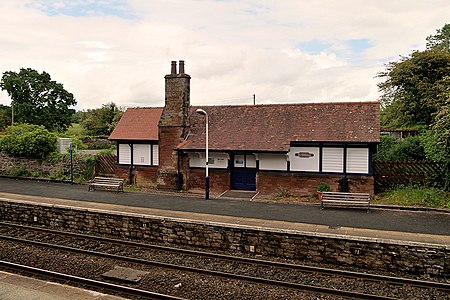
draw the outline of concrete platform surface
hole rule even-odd
[[[145,215],[227,225],[228,226],[248,226],[259,229],[296,232],[317,235],[327,235],[345,238],[358,239],[381,240],[393,243],[421,243],[438,245],[450,248],[450,210],[436,211],[414,211],[394,209],[372,209],[370,214],[364,209],[329,209],[321,210],[318,205],[310,204],[294,204],[272,203],[224,199],[214,199],[206,201],[200,196],[195,197],[180,193],[117,193],[105,191],[88,192],[87,186],[0,178],[0,200],[27,202],[35,202],[122,213]]]
[[[0,299],[3,300],[79,300],[125,300],[125,298],[118,297],[83,289],[36,279],[10,273],[6,272],[0,271]]]

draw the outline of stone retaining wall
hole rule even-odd
[[[22,170],[31,175],[36,174],[35,177],[44,178],[50,178],[53,176],[57,179],[62,179],[58,177],[66,176],[67,177],[70,171],[70,159],[68,155],[62,158],[58,161],[50,161],[43,159],[24,158],[20,157],[14,157],[0,150],[0,174],[13,175],[9,172],[16,170]],[[77,177],[81,177],[92,171],[87,164],[84,157],[81,155],[74,155],[72,160],[74,176]],[[23,176],[21,173],[17,176]]]
[[[230,250],[263,255],[298,259],[315,262],[322,262],[377,270],[436,275],[441,276],[450,274],[450,247],[443,247],[414,243],[385,241],[353,238],[278,230],[266,230],[245,226],[235,226],[196,221],[179,220],[168,218],[147,216],[123,213],[116,213],[43,204],[34,204],[11,201],[0,201],[0,220],[5,221],[23,223],[31,225],[44,225],[51,228],[81,231],[86,231],[108,235],[112,237],[126,237],[170,244],[187,245],[213,249]]]

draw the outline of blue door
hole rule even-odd
[[[249,190],[253,191],[256,190],[256,170],[257,172],[256,164],[256,160],[254,155],[246,154],[238,154],[233,156],[233,161],[231,165],[231,189],[238,190]]]

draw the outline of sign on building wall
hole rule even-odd
[[[290,170],[292,171],[315,172],[319,172],[319,147],[291,147],[288,155],[290,163]]]

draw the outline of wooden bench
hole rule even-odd
[[[115,178],[109,177],[96,177],[89,183],[89,187],[88,191],[95,191],[96,188],[100,188],[108,190],[117,190],[117,192],[123,192],[124,179]]]
[[[321,209],[324,209],[324,205],[337,206],[341,206],[362,207],[366,207],[369,214],[370,210],[370,198],[371,200],[370,194],[362,193],[355,193],[333,192],[322,192],[321,201]]]

